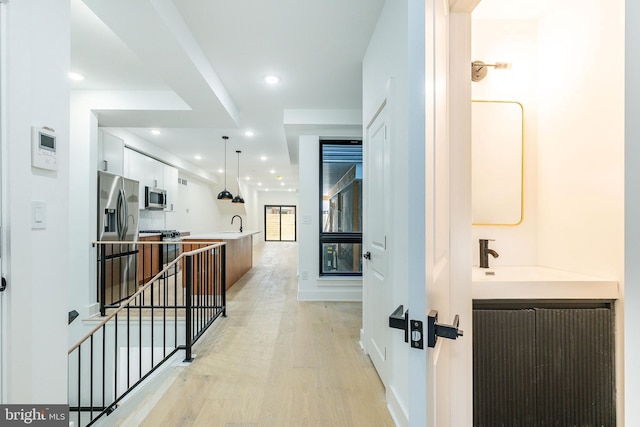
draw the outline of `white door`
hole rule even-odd
[[[6,298],[4,291],[0,291],[0,404],[6,403],[6,382],[4,378],[4,372],[6,368],[5,341],[8,334],[8,329],[6,319]],[[5,152],[5,137],[6,115],[2,108],[5,104],[5,93],[4,70],[0,74],[0,177],[0,191],[5,178],[2,166],[3,157]],[[0,45],[0,68],[5,69],[6,62],[5,35],[6,24],[4,15],[5,11],[5,5],[0,3]],[[5,228],[1,219],[3,194],[0,192],[0,278],[4,276],[3,266],[4,262],[2,258],[4,254],[6,238]],[[3,284],[0,284],[1,289]]]
[[[363,250],[365,258],[363,262],[363,303],[365,322],[365,348],[386,388],[387,382],[387,342],[389,334],[387,316],[391,312],[389,288],[385,281],[387,274],[387,226],[389,204],[386,198],[389,188],[389,112],[388,95],[382,102],[367,125],[363,147],[365,174],[363,200],[365,208],[363,215]],[[387,94],[390,87],[390,82],[387,88]]]
[[[409,222],[411,229],[409,236],[409,320],[423,322],[424,351],[411,347],[409,357],[410,383],[409,420],[411,426],[447,427],[453,425],[452,414],[459,402],[453,402],[451,396],[451,378],[455,369],[451,360],[452,347],[457,345],[458,341],[439,338],[434,348],[427,347],[427,314],[432,310],[437,310],[439,323],[451,324],[455,313],[451,309],[451,253],[449,129],[449,2],[445,0],[410,0],[409,5],[409,93],[410,120],[409,125],[409,182],[414,186],[410,190],[413,199],[410,203]],[[464,317],[460,328],[465,329]],[[470,269],[470,264],[461,268]]]

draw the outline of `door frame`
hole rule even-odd
[[[264,219],[263,223],[264,229],[264,242],[297,242],[297,217],[298,209],[296,205],[267,204],[263,204],[263,215]],[[280,223],[279,221],[280,239],[278,240],[267,240],[267,207],[276,207],[280,208]],[[284,207],[289,208],[294,208],[294,240],[282,240],[282,213],[281,209]]]

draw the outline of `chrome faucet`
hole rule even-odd
[[[231,220],[231,224],[233,224],[236,217],[240,219],[240,225],[239,232],[242,233],[243,229],[243,225],[242,227],[243,222],[242,217],[239,215],[234,215]]]
[[[489,268],[489,260],[488,256],[489,254],[496,258],[500,255],[494,250],[488,247],[489,241],[494,241],[491,239],[480,239],[479,242],[480,268]]]

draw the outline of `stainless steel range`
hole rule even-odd
[[[177,258],[180,252],[179,245],[177,244],[162,244],[162,253],[163,267],[170,263]],[[180,242],[181,238],[181,233],[176,230],[144,230],[139,233],[157,233],[161,234],[163,242]]]

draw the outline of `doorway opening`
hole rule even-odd
[[[288,205],[264,205],[264,217],[265,241],[284,241],[291,242],[296,241],[297,237],[296,232],[296,206]]]

